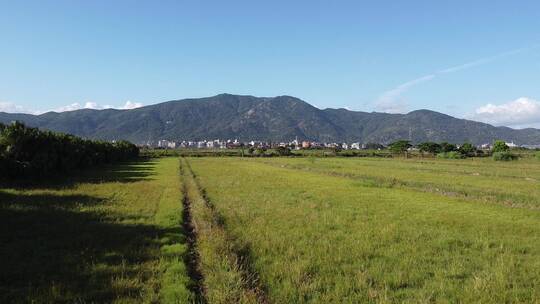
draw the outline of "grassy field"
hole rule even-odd
[[[351,159],[343,158],[274,158],[258,160],[264,163],[287,168],[334,176],[340,176],[352,178],[363,183],[367,186],[402,188],[409,188],[429,192],[435,192],[450,196],[469,198],[491,203],[498,203],[510,206],[534,209],[540,209],[540,161],[533,158],[524,159],[513,162],[495,162],[489,158],[473,158],[462,160],[423,159],[417,158],[410,159],[358,158]]]
[[[102,168],[82,173],[73,180],[28,188],[0,188],[0,302],[200,303],[540,303],[540,161],[531,159],[500,163],[487,159],[448,160],[430,159],[337,158],[305,158],[167,157]]]
[[[381,160],[317,159],[313,162],[303,159],[230,159],[201,158],[188,160],[216,213],[221,217],[228,234],[238,243],[243,244],[270,302],[281,303],[349,303],[368,302],[385,303],[406,302],[410,303],[429,302],[536,303],[540,298],[540,213],[534,208],[511,208],[503,204],[487,204],[483,202],[485,192],[475,192],[486,180],[493,181],[520,180],[523,185],[534,182],[524,178],[538,178],[538,166],[528,163],[496,164],[487,161],[453,162],[436,160],[427,162],[400,160]],[[471,197],[451,196],[439,193],[425,192],[420,182],[411,186],[381,187],[370,178],[364,179],[348,167],[379,169],[374,163],[380,164],[381,171],[394,166],[398,176],[416,167],[411,174],[430,174],[436,182],[452,187],[455,177],[446,181],[438,176],[469,176],[467,172],[483,174],[470,176],[479,181],[470,185],[475,195]],[[500,182],[490,188],[514,198],[515,187],[500,189]],[[534,207],[536,203],[532,192],[526,205]]]
[[[170,158],[108,167],[84,173],[73,181],[24,189],[0,189],[0,303],[20,302],[49,303],[55,302],[78,303],[90,302],[145,303],[185,303],[194,299],[185,263],[187,247],[182,225],[181,182],[179,176],[178,159]]]

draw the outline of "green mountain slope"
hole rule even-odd
[[[136,143],[140,143],[162,139],[177,140],[228,139],[282,141],[298,138],[302,140],[375,142],[386,143],[399,139],[409,139],[415,142],[428,141],[445,141],[457,143],[468,141],[478,144],[491,142],[495,139],[501,139],[519,144],[540,144],[540,130],[536,129],[515,130],[507,127],[495,127],[487,124],[456,118],[440,113],[427,110],[414,111],[407,114],[369,113],[338,109],[319,109],[297,98],[289,96],[280,96],[272,98],[221,94],[216,96],[206,98],[171,101],[130,110],[92,110],[88,109],[59,113],[51,112],[40,115],[16,114],[0,113],[0,122],[7,123],[14,120],[19,120],[36,127],[69,133],[90,138],[111,139],[126,139]]]

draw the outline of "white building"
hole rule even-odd
[[[353,143],[351,145],[351,149],[356,149],[358,150],[362,148],[362,145],[358,142]]]

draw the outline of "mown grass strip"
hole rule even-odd
[[[192,211],[192,204],[188,195],[187,183],[185,180],[184,166],[180,162],[180,176],[182,180],[182,189],[183,195],[182,199],[183,211],[183,227],[186,234],[188,247],[187,256],[186,254],[185,262],[188,268],[188,273],[193,283],[190,287],[195,296],[195,303],[206,303],[205,296],[205,291],[203,283],[203,276],[200,267],[200,257],[197,248],[197,231],[193,222]]]
[[[197,248],[200,258],[199,262],[204,284],[205,298],[208,303],[268,303],[259,284],[258,277],[249,266],[249,249],[230,237],[227,233],[223,220],[205,197],[187,161],[182,159],[182,177],[191,212],[191,220],[197,235]]]
[[[155,221],[157,225],[161,226],[164,232],[160,239],[161,246],[160,251],[160,268],[162,272],[161,285],[159,291],[159,299],[161,303],[179,303],[196,302],[198,295],[193,287],[197,284],[189,274],[189,268],[186,262],[189,251],[189,233],[183,225],[185,215],[182,204],[180,200],[183,194],[180,188],[180,181],[178,175],[179,166],[176,159],[160,160],[173,168],[167,168],[167,175],[160,177],[162,185],[162,191],[159,202],[156,207]]]

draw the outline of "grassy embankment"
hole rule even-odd
[[[486,303],[535,302],[540,298],[540,214],[537,210],[513,208],[498,204],[483,204],[470,198],[450,197],[436,193],[428,193],[405,187],[375,187],[357,179],[272,166],[253,159],[199,159],[189,160],[200,184],[206,191],[207,197],[224,220],[226,233],[249,249],[253,268],[259,275],[270,302],[281,303],[436,302],[482,302]],[[494,172],[501,169],[490,169],[490,165],[479,164],[479,173]],[[392,162],[396,169],[409,163]],[[436,161],[442,166],[453,167],[445,162]],[[432,177],[436,180],[439,173],[431,172]],[[515,174],[500,170],[500,175]],[[324,166],[316,161],[311,167]],[[293,160],[287,159],[283,163],[294,164]],[[425,170],[429,171],[431,164],[425,164]],[[514,191],[510,188],[501,190]]]
[[[69,183],[35,187],[31,189],[0,189],[0,269],[0,303],[23,302],[49,303],[54,302],[185,303],[193,300],[192,283],[188,276],[184,261],[188,247],[182,229],[182,209],[178,159],[169,158],[142,162],[111,166],[85,173]]]

